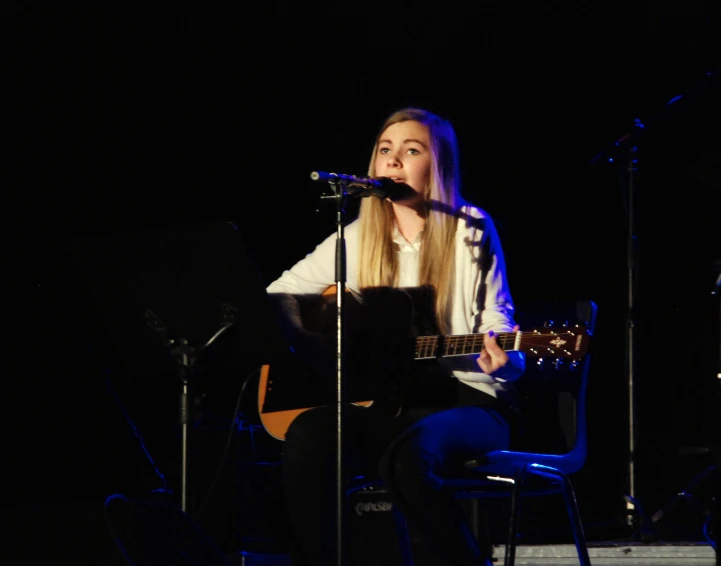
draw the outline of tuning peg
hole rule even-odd
[[[563,364],[563,359],[561,358],[556,358],[554,362],[553,363],[553,368],[557,370],[561,368]]]
[[[543,325],[546,329],[547,328],[553,327],[554,323],[554,321],[552,320],[548,320],[543,323]]]
[[[562,327],[567,328],[569,327],[569,322],[567,320],[562,323]]]
[[[579,366],[579,362],[577,360],[573,360],[569,365],[569,369],[572,371],[573,371],[577,370]]]
[[[539,358],[536,363],[539,369],[544,369],[545,366],[545,362],[544,358]]]

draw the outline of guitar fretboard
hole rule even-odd
[[[452,356],[460,356],[480,353],[484,348],[484,334],[467,334],[465,335],[430,336],[421,336],[416,339],[415,359],[427,359]],[[507,351],[515,349],[518,332],[497,333],[497,342],[501,348]]]

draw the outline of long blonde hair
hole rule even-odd
[[[375,176],[375,166],[379,140],[384,131],[393,124],[410,120],[419,122],[428,128],[431,145],[431,168],[429,185],[424,188],[423,196],[426,204],[426,222],[421,236],[419,285],[430,287],[435,292],[435,316],[440,332],[448,334],[450,325],[451,298],[454,283],[455,237],[458,215],[453,213],[463,204],[460,194],[460,177],[457,139],[451,123],[428,111],[417,108],[407,108],[397,111],[387,118],[380,130],[374,145],[368,172],[369,176]],[[391,202],[387,199],[365,198],[361,204],[359,213],[360,247],[358,271],[360,289],[376,287],[396,287],[398,283],[398,260],[392,237],[395,219]]]

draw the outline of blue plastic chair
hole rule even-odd
[[[550,373],[550,379],[542,380],[543,387],[550,386],[560,402],[566,401],[566,419],[561,406],[557,406],[556,421],[565,437],[566,451],[561,453],[529,451],[495,451],[466,462],[466,469],[477,478],[448,480],[448,487],[464,497],[491,497],[501,484],[500,491],[510,493],[510,521],[504,563],[508,566],[514,565],[520,516],[519,497],[560,494],[564,496],[568,516],[580,563],[584,566],[591,566],[580,513],[570,476],[583,468],[587,454],[586,394],[591,358],[587,353],[576,370],[557,374]],[[592,301],[576,301],[574,323],[585,325],[590,335],[594,332],[598,306]],[[556,304],[550,312],[561,313],[567,310],[568,305]],[[539,480],[534,486],[528,485],[532,480]],[[525,376],[531,379],[542,374]],[[529,420],[537,415],[528,415]],[[569,412],[574,418],[568,419]]]

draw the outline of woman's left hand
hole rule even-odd
[[[476,361],[483,372],[494,377],[503,378],[504,368],[508,367],[509,358],[505,351],[498,345],[496,335],[493,331],[489,331],[484,336],[484,348]],[[517,324],[513,330],[515,332],[519,330],[519,326]]]

